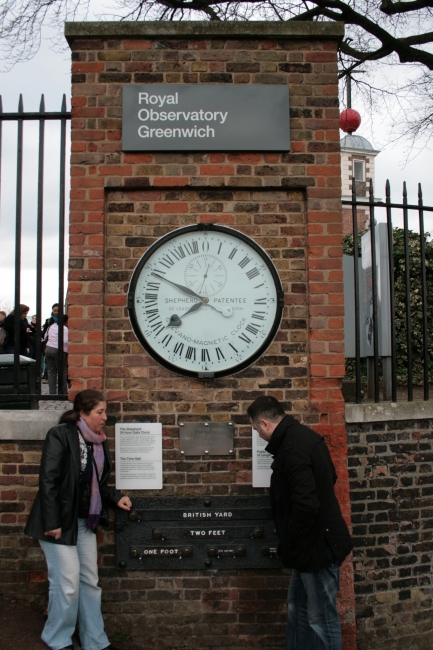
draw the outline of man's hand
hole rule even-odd
[[[62,532],[62,528],[58,528],[53,530],[44,532],[44,535],[54,537],[55,540],[57,540],[61,538]]]

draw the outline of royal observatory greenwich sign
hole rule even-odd
[[[289,110],[289,92],[287,86],[275,85],[233,86],[207,85],[154,84],[150,85],[129,85],[123,87],[122,150],[127,151],[207,151],[228,150],[245,151],[288,151],[290,147]]]

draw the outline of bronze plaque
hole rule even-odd
[[[179,422],[180,437],[180,454],[187,456],[233,455],[233,446],[234,426],[232,422],[227,423],[217,422]]]

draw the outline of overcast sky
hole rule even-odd
[[[17,111],[19,94],[23,93],[24,109],[35,111],[39,109],[41,93],[45,95],[46,110],[60,110],[63,93],[67,98],[68,110],[70,106],[70,52],[56,52],[51,49],[49,41],[43,41],[39,53],[30,61],[16,65],[9,73],[0,73],[0,93],[2,97],[4,111]],[[405,166],[406,155],[402,142],[392,143],[387,142],[388,124],[386,115],[379,115],[371,120],[354,93],[352,104],[365,119],[357,132],[370,140],[375,149],[382,150],[376,159],[376,195],[384,199],[385,180],[390,178],[394,201],[400,201],[403,181],[407,182],[410,202],[417,202],[417,182],[423,183],[424,201],[426,205],[433,205],[433,191],[431,176],[433,153],[426,148],[415,158]],[[1,274],[0,303],[12,304],[14,292],[13,262],[14,256],[13,238],[15,213],[16,135],[16,123],[5,123],[3,130],[1,209],[0,216],[0,270]],[[43,317],[49,316],[51,304],[57,301],[58,196],[58,159],[59,127],[53,123],[47,126],[45,202],[44,267]],[[32,314],[35,308],[35,247],[37,186],[35,172],[37,157],[38,125],[26,123],[25,128],[25,153],[23,219],[23,268],[21,302],[29,304]],[[433,233],[433,217],[426,215],[426,229]],[[416,228],[416,219],[411,219],[411,227]]]

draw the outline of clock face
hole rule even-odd
[[[230,228],[208,224],[180,228],[163,237],[150,247],[140,260],[132,276],[128,294],[128,308],[132,326],[137,337],[149,354],[163,366],[182,375],[198,377],[221,377],[238,372],[252,364],[270,345],[280,324],[284,302],[284,296],[277,272],[269,257],[252,239]]]

